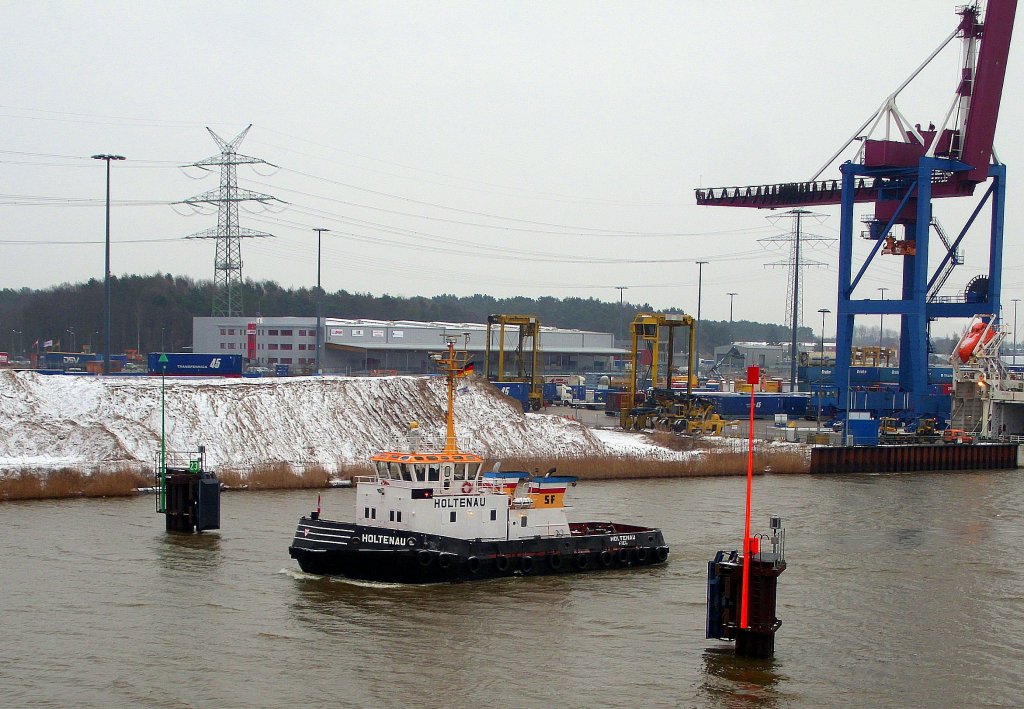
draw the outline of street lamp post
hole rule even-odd
[[[316,316],[316,348],[315,371],[318,376],[322,375],[322,361],[321,356],[323,332],[322,331],[322,299],[323,291],[321,285],[321,247],[322,233],[331,231],[325,228],[313,228],[317,233],[317,283]]]
[[[824,340],[825,316],[831,312],[827,307],[817,310],[822,316],[822,323],[820,341],[820,352],[818,384],[818,389],[816,394],[818,402],[817,421],[817,431],[820,432],[821,427],[822,405],[822,378],[821,371],[824,367],[825,358],[824,355]]]
[[[1017,304],[1021,299],[1015,297],[1012,301],[1014,305],[1013,347],[1013,365],[1017,365]]]
[[[91,353],[95,353],[94,346],[94,336],[100,334],[100,331],[95,331],[90,334],[89,339],[89,347]]]
[[[699,342],[701,315],[702,276],[702,269],[703,265],[708,265],[708,261],[699,260],[695,262],[698,267],[698,291],[697,314],[697,332],[694,337],[695,349],[695,365],[697,370],[696,374],[699,382],[700,366],[700,353]],[[688,371],[687,376],[691,377],[694,373]]]
[[[733,322],[733,298],[739,294],[734,292],[730,292],[726,294],[730,297],[729,321],[731,329]]]
[[[69,352],[76,352],[75,345],[75,334],[73,328],[69,328],[65,330],[70,335],[70,347]]]
[[[103,373],[107,376],[110,372],[111,337],[110,286],[110,162],[114,160],[125,160],[124,156],[108,154],[99,154],[91,156],[94,159],[106,161],[105,242],[104,312],[104,352]]]
[[[629,288],[626,286],[614,286],[619,291],[620,299],[620,324],[621,328],[620,332],[622,339],[626,339],[625,336],[625,323],[623,322],[624,318],[623,306],[624,306],[623,300],[623,296],[624,290]]]

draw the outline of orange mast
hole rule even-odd
[[[455,432],[454,405],[455,381],[472,373],[473,367],[469,360],[470,355],[465,348],[460,352],[455,351],[455,343],[456,337],[444,335],[448,353],[436,353],[431,356],[439,370],[446,376],[447,384],[446,438],[443,453],[459,453]],[[468,344],[468,333],[466,339]]]

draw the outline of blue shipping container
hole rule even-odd
[[[159,360],[163,353],[148,353],[148,370],[150,374],[158,374],[165,373],[172,376],[206,376],[241,377],[243,368],[243,357],[239,355],[205,354],[201,353],[166,353],[167,361],[165,370]]]
[[[852,384],[871,384],[877,382],[877,374],[874,367],[851,367],[848,371],[849,382]]]
[[[520,402],[525,412],[529,407],[529,398],[530,384],[527,382],[492,382],[502,393]]]
[[[95,361],[95,356],[92,354],[74,353],[54,352],[45,352],[40,357],[40,367],[47,369],[63,369],[67,367],[84,367],[87,362]]]
[[[102,361],[102,355],[97,353],[79,353],[57,352],[50,351],[42,353],[39,358],[40,368],[45,369],[66,369],[70,367],[86,368],[87,363]],[[111,362],[118,361],[123,365],[128,361],[126,355],[111,355]]]
[[[755,397],[755,418],[772,418],[776,414],[787,414],[792,417],[801,417],[807,415],[811,396],[806,394],[791,394],[757,393]],[[749,408],[750,398],[749,394],[739,393],[721,393],[707,392],[700,395],[713,401],[716,413],[726,418],[749,417]]]
[[[848,434],[854,445],[878,446],[879,422],[877,419],[848,419],[849,430]]]
[[[879,381],[882,383],[899,383],[899,375],[900,371],[898,367],[884,367],[878,369],[879,375]]]

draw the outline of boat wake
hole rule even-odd
[[[405,584],[388,582],[358,580],[337,576],[320,575],[303,572],[301,570],[286,568],[282,568],[277,573],[286,575],[295,580],[310,580],[323,581],[331,583],[339,583],[358,587],[379,589],[404,588]]]

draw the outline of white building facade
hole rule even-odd
[[[467,348],[473,354],[478,370],[482,372],[486,341],[486,324],[324,318],[321,364],[323,373],[354,375],[434,373],[429,353],[441,350],[446,336],[458,336],[460,349],[469,337]],[[193,352],[202,353],[239,354],[248,359],[248,365],[273,368],[285,364],[293,374],[312,374],[316,361],[316,317],[198,317],[193,319]],[[566,373],[603,370],[611,367],[612,360],[625,355],[625,350],[615,347],[613,333],[542,327],[540,333],[540,373]],[[505,338],[506,363],[518,345],[517,329],[506,327]],[[496,362],[500,331],[494,326],[491,333],[492,363]]]

